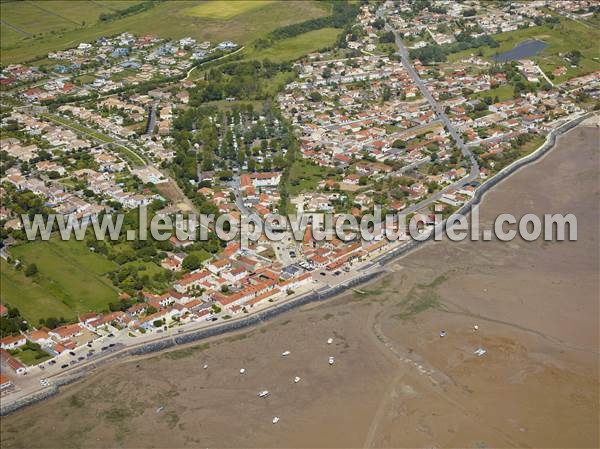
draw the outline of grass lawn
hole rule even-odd
[[[324,180],[331,172],[328,168],[319,166],[312,163],[305,159],[297,159],[291,167],[290,170],[288,189],[290,196],[294,196],[301,192],[315,190],[320,181]]]
[[[251,49],[246,52],[246,59],[268,59],[274,62],[288,61],[297,59],[308,53],[330,46],[334,44],[341,30],[336,28],[325,28],[317,30],[310,31],[291,38],[276,41],[273,46],[261,50]]]
[[[214,0],[216,1],[205,2],[197,6],[190,8],[185,11],[186,14],[192,16],[213,19],[229,19],[245,12],[267,6],[273,2],[273,0],[238,0],[234,1]]]
[[[23,363],[29,366],[36,365],[45,361],[53,357],[51,355],[42,350],[35,350],[28,348],[20,349],[13,355]]]
[[[521,152],[521,157],[525,156],[531,153],[541,146],[545,142],[546,138],[542,136],[536,135],[531,140],[527,142],[519,148],[520,154]]]
[[[116,81],[114,82],[119,81],[130,76],[134,75],[139,72],[137,70],[129,69],[125,69],[120,72],[116,73],[111,76],[111,80]]]
[[[36,324],[40,318],[52,316],[63,316],[68,319],[77,317],[77,312],[96,311],[107,309],[108,303],[117,299],[117,292],[108,278],[103,275],[116,268],[116,264],[102,256],[89,251],[84,243],[75,240],[61,241],[56,238],[46,242],[40,241],[30,242],[11,248],[13,258],[21,260],[24,264],[35,263],[38,269],[38,274],[31,278],[25,277],[22,271],[17,271],[3,261],[1,273],[2,279],[1,291],[3,301],[19,309],[26,318]]]
[[[126,263],[122,266],[123,268],[136,267],[137,269],[138,278],[141,278],[146,275],[148,278],[147,282],[144,282],[144,288],[147,290],[162,291],[167,289],[168,285],[163,281],[154,279],[154,275],[166,273],[167,270],[153,262],[134,261]]]
[[[279,72],[272,78],[268,82],[265,87],[265,91],[270,95],[275,95],[283,89],[285,85],[289,83],[295,78],[295,74],[292,72]]]
[[[11,25],[15,17],[34,23],[43,23],[44,33],[34,29],[35,37],[30,37],[2,24],[2,37],[0,57],[2,64],[21,62],[43,58],[51,51],[73,47],[82,42],[90,42],[102,36],[110,36],[126,31],[139,35],[145,35],[150,31],[164,38],[178,39],[186,36],[190,36],[200,41],[207,40],[214,42],[229,40],[245,45],[279,27],[326,15],[329,11],[320,2],[296,0],[254,6],[254,2],[220,2],[230,15],[233,10],[240,11],[229,18],[215,18],[214,14],[225,14],[213,11],[218,7],[210,2],[200,4],[195,1],[183,0],[162,2],[144,12],[105,22],[96,21],[82,26],[77,26],[72,22],[50,15],[26,2],[2,3],[2,20]],[[104,11],[98,5],[114,9],[121,9],[120,2],[106,1],[75,2],[78,8],[86,8],[98,10],[98,15]],[[214,15],[211,17],[193,15],[193,11],[203,11]],[[54,24],[49,26],[46,22]]]
[[[560,24],[553,28],[546,25],[534,27],[493,35],[494,39],[501,44],[498,48],[481,47],[485,57],[489,59],[496,54],[510,50],[524,40],[535,39],[546,42],[548,46],[536,56],[529,58],[538,62],[543,70],[547,73],[560,66],[565,66],[568,70],[566,75],[556,78],[555,83],[564,81],[572,77],[600,69],[600,62],[592,58],[600,58],[600,49],[597,44],[600,40],[600,29],[589,27],[569,19],[561,18]],[[571,68],[566,60],[558,55],[561,53],[566,53],[573,50],[579,50],[582,54],[580,65],[576,68]],[[477,53],[478,49],[470,49],[448,56],[449,62]]]
[[[471,99],[478,99],[490,96],[494,98],[498,95],[500,102],[505,101],[514,98],[514,89],[512,85],[506,84],[493,89],[477,92],[470,96]]]
[[[95,80],[95,76],[91,74],[84,74],[74,79],[82,84],[87,84],[91,83]]]
[[[212,256],[210,253],[205,250],[200,250],[196,251],[193,251],[188,254],[191,255],[195,255],[203,262],[211,258]]]

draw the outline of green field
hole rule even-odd
[[[547,73],[560,66],[565,66],[568,70],[566,75],[556,78],[555,83],[559,83],[572,77],[585,74],[600,69],[600,60],[593,60],[600,57],[600,48],[597,44],[600,40],[600,29],[587,26],[569,19],[561,18],[560,24],[552,28],[548,25],[532,27],[494,35],[493,38],[501,44],[498,48],[482,47],[484,57],[489,59],[496,54],[510,50],[522,41],[530,39],[537,39],[549,44],[541,53],[534,57],[528,58],[538,62],[543,70]],[[559,55],[573,50],[579,50],[583,55],[579,67],[571,68],[566,60]],[[453,61],[467,56],[479,50],[469,49],[461,52],[449,55],[449,61]]]
[[[474,99],[478,99],[490,96],[490,97],[495,98],[497,95],[500,102],[505,101],[514,98],[514,89],[512,85],[506,84],[493,89],[477,92],[471,95],[470,98]]]
[[[53,357],[42,350],[35,350],[30,348],[24,347],[16,351],[13,355],[26,365],[30,366],[39,364]]]
[[[11,255],[25,264],[35,263],[38,268],[38,274],[31,278],[26,278],[22,271],[18,271],[3,261],[0,269],[2,302],[18,308],[23,316],[30,321],[37,324],[40,318],[62,316],[68,319],[76,318],[78,312],[107,310],[109,302],[117,300],[117,292],[108,278],[103,275],[116,268],[116,264],[100,255],[90,252],[84,243],[75,240],[65,241],[52,239],[47,242],[37,241],[24,244],[11,248]]]
[[[265,49],[259,50],[254,49],[250,50],[246,53],[248,59],[268,59],[274,62],[279,62],[293,60],[297,59],[307,54],[326,47],[332,46],[335,42],[341,30],[336,28],[324,28],[301,34],[292,38],[285,39],[277,41],[270,47]]]
[[[298,194],[298,193],[306,191],[315,191],[319,183],[325,179],[331,174],[332,170],[312,163],[305,159],[297,159],[290,168],[288,187],[288,191],[291,197]]]
[[[275,0],[238,0],[234,1],[216,0],[214,1],[205,2],[199,5],[186,10],[186,14],[192,16],[213,19],[230,19],[235,16],[254,9],[262,8],[271,4]]]
[[[297,0],[254,5],[255,2],[220,2],[221,9],[209,2],[200,4],[196,1],[179,0],[163,2],[141,13],[105,22],[86,20],[85,27],[49,14],[27,2],[2,3],[2,20],[9,24],[44,24],[32,29],[24,29],[24,34],[2,24],[1,60],[3,64],[36,60],[44,57],[48,52],[75,46],[82,42],[89,42],[101,36],[110,36],[126,31],[140,35],[155,33],[164,38],[179,38],[190,36],[200,41],[207,40],[214,42],[229,40],[242,44],[246,44],[268,33],[276,28],[328,14],[328,8],[318,2]],[[58,15],[71,18],[83,18],[87,14],[107,12],[102,7],[116,9],[128,6],[111,1],[76,1],[67,3],[76,5],[77,14],[69,15],[64,11],[67,7],[57,10]],[[226,14],[235,15],[215,19],[215,14]],[[36,35],[30,38],[27,33]],[[48,2],[38,2],[44,5]]]
[[[33,36],[41,38],[64,32],[83,28],[97,23],[101,14],[114,12],[141,2],[142,0],[101,2],[84,0],[35,0],[33,1],[19,1],[7,2],[3,1],[0,5],[0,10],[3,22],[0,27],[2,31],[2,48],[9,47],[26,38]]]

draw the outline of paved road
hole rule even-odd
[[[187,80],[195,69],[199,68],[206,64],[210,62],[214,62],[231,56],[241,51],[245,48],[245,46],[241,46],[241,47],[230,53],[226,53],[226,54],[218,58],[217,58],[195,65],[189,69],[184,79],[182,80]]]
[[[254,213],[247,207],[246,207],[243,201],[243,197],[241,193],[240,186],[240,176],[235,176],[233,182],[233,189],[235,197],[235,201],[236,205],[242,216],[249,217]]]
[[[149,108],[148,114],[148,118],[146,131],[145,135],[152,135],[156,124],[156,103],[152,103]]]
[[[57,116],[49,114],[42,114],[42,117],[47,120],[53,121],[61,126],[68,128],[78,134],[84,134],[96,141],[100,141],[102,146],[110,144],[121,148],[131,155],[140,162],[137,166],[147,166],[147,161],[139,153],[128,147],[125,145],[129,142],[122,138],[105,134],[104,132],[93,129],[86,132],[87,126],[74,122],[71,125],[68,120]],[[104,136],[104,139],[99,138]]]
[[[398,47],[398,54],[400,55],[402,64],[413,80],[418,87],[423,97],[427,99],[438,119],[442,121],[458,147],[462,152],[466,160],[470,160],[471,168],[468,177],[462,180],[464,182],[470,182],[475,180],[479,175],[479,168],[476,160],[473,154],[463,141],[461,136],[456,130],[441,106],[435,99],[412,65],[410,61],[408,50],[402,41],[398,32],[391,27],[387,22],[386,29],[394,33],[396,46]],[[377,15],[383,17],[383,9],[379,8]]]

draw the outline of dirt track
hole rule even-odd
[[[561,139],[558,147],[539,163],[522,170],[487,195],[481,208],[483,226],[499,213],[575,213],[578,220],[579,242],[493,242],[433,243],[391,265],[392,273],[365,288],[366,295],[353,294],[290,312],[262,326],[200,346],[111,367],[67,389],[57,397],[1,419],[2,447],[211,447],[598,447],[599,275],[599,129],[580,127]],[[272,393],[268,399],[258,399],[256,393],[266,388]],[[488,350],[480,359],[472,354],[478,346]],[[326,363],[330,354],[337,358],[334,366]],[[277,425],[270,424],[274,415],[282,418]],[[297,375],[303,379],[296,385],[292,379]],[[284,350],[292,351],[289,357],[280,356]],[[439,338],[441,328],[447,331],[446,337]]]

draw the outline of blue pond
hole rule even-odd
[[[520,43],[510,50],[493,57],[494,60],[498,62],[504,62],[512,60],[517,60],[526,58],[531,57],[536,55],[546,48],[548,44],[544,42],[537,40],[527,40]]]

